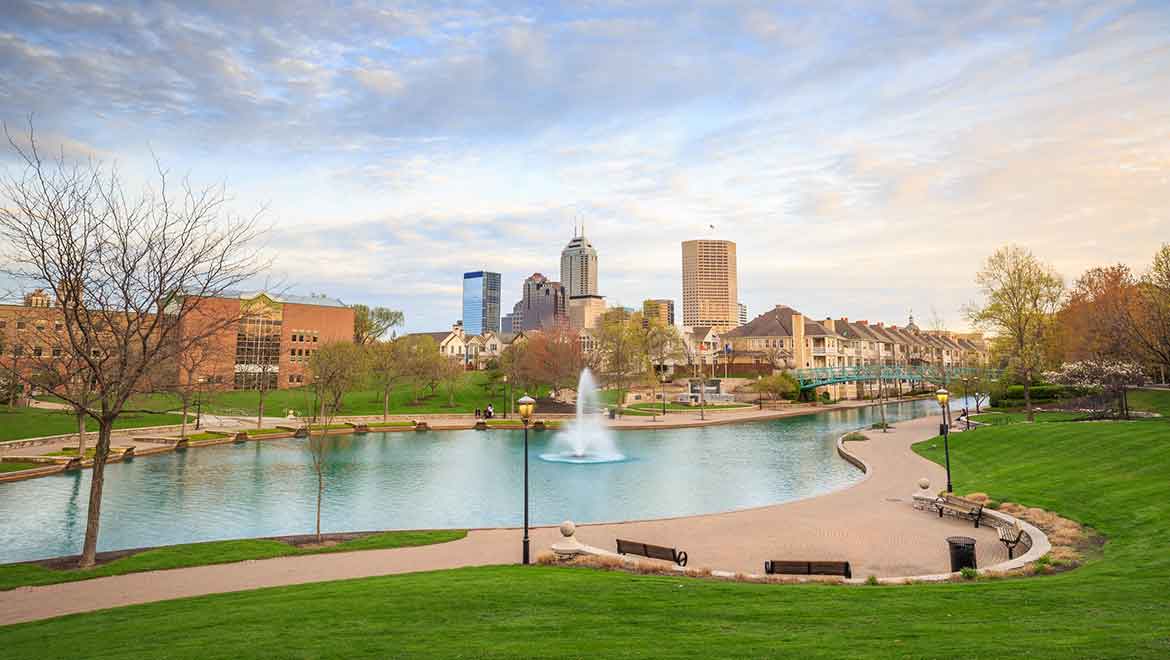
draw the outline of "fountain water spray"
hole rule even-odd
[[[542,454],[540,458],[547,461],[577,463],[592,463],[611,462],[624,460],[625,456],[616,450],[612,432],[605,425],[601,418],[600,405],[596,384],[590,370],[586,368],[581,372],[577,388],[576,415],[575,419],[564,432],[558,434],[556,441],[561,451],[552,453]]]

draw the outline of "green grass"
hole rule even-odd
[[[368,422],[367,426],[371,428],[384,427],[410,427],[414,426],[414,423],[410,421],[378,421],[376,422]]]
[[[490,403],[498,410],[506,409],[508,391],[499,383],[491,392],[486,372],[477,371],[464,374],[461,385],[456,389],[454,406],[448,406],[448,394],[441,385],[432,396],[428,388],[419,388],[420,400],[415,404],[409,387],[401,384],[392,392],[390,414],[471,413],[477,408],[483,409]],[[285,416],[290,408],[301,417],[307,417],[317,412],[312,389],[304,387],[267,391],[264,398],[266,416]],[[204,413],[254,415],[258,409],[259,392],[254,390],[231,390],[221,392],[207,393],[201,407]],[[380,415],[383,411],[380,391],[363,389],[350,392],[343,397],[341,415]],[[170,393],[150,393],[132,396],[126,407],[133,409],[160,411],[180,409],[179,399]],[[540,387],[528,392],[536,398],[548,395],[548,388]],[[525,393],[516,387],[511,393],[517,400]]]
[[[320,554],[426,545],[457,540],[466,536],[466,530],[425,530],[421,531],[396,531],[377,534],[321,548],[298,548],[279,541],[258,539],[200,543],[171,546],[144,551],[88,570],[54,570],[31,564],[0,565],[0,591],[26,586],[54,584],[129,573],[228,563],[285,556]]]
[[[84,614],[0,629],[0,647],[9,658],[76,658],[81,639],[90,658],[232,658],[243,657],[352,658],[409,657],[773,657],[1002,657],[1006,651],[1034,658],[1163,658],[1170,654],[1170,610],[1166,606],[1166,585],[1170,583],[1170,422],[1007,425],[951,436],[954,481],[960,492],[983,491],[995,498],[1044,507],[1092,526],[1109,538],[1100,557],[1073,571],[1043,577],[894,587],[748,584],[551,567],[485,567],[294,586],[171,601]],[[915,446],[919,453],[940,462],[940,442],[933,440]]]
[[[257,436],[274,434],[285,433],[289,433],[289,431],[285,429],[267,428],[263,428],[261,429],[246,429],[246,433],[250,436]]]
[[[661,402],[640,402],[628,406],[627,409],[632,408],[653,412],[661,413],[663,407]],[[709,410],[712,409],[727,409],[750,408],[754,407],[754,404],[741,403],[725,404],[708,403],[704,407]],[[675,402],[668,402],[665,409],[669,412],[677,412],[681,411],[692,412],[700,410],[699,406],[692,406]]]
[[[14,408],[0,407],[0,441],[14,440],[45,436],[68,434],[77,432],[77,422],[72,413],[65,411],[23,407]],[[181,415],[165,413],[138,413],[126,412],[121,415],[115,424],[115,428],[137,428],[180,424],[182,420]],[[91,419],[87,419],[87,431],[97,431],[97,424]]]
[[[971,415],[971,420],[993,425],[1001,425],[1027,422],[1027,416],[1025,412],[1012,410],[1013,411],[991,412]],[[1054,411],[1037,411],[1034,416],[1036,423],[1055,422],[1066,422],[1083,421],[1089,418],[1086,414],[1078,412]]]
[[[37,468],[38,467],[47,467],[46,465],[34,463],[14,462],[0,462],[0,473],[14,472]]]
[[[1140,410],[1158,413],[1164,417],[1170,418],[1170,391],[1164,390],[1134,390],[1127,393],[1128,401],[1131,409],[1136,410]]]
[[[188,441],[193,442],[222,439],[229,436],[230,434],[218,432],[205,431],[189,434],[185,437]]]

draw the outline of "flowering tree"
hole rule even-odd
[[[1085,389],[1099,389],[1110,395],[1110,399],[1116,401],[1121,415],[1128,418],[1129,412],[1127,397],[1128,389],[1145,385],[1146,376],[1141,366],[1135,363],[1112,360],[1083,360],[1063,364],[1059,371],[1046,372],[1045,378],[1053,383]]]

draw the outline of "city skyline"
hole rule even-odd
[[[1166,231],[1170,97],[1170,6],[1155,2],[924,6],[898,3],[840,15],[831,7],[685,6],[394,7],[210,7],[11,2],[0,47],[0,77],[7,82],[0,117],[17,138],[31,116],[45,151],[114,164],[133,187],[160,165],[198,185],[226,184],[233,212],[247,215],[263,207],[274,278],[297,290],[404,310],[407,332],[445,327],[461,315],[459,276],[469,260],[501,273],[508,301],[525,275],[557,272],[556,251],[581,220],[606,257],[601,291],[611,304],[634,305],[647,298],[682,298],[675,247],[680,239],[723,238],[740,245],[740,302],[755,310],[783,302],[817,314],[845,308],[871,318],[898,319],[934,308],[950,327],[964,327],[960,306],[977,295],[970,275],[1000,242],[1021,243],[1070,277],[1097,263],[1122,262],[1139,269]],[[6,149],[0,167],[17,166]]]

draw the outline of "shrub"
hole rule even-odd
[[[962,578],[966,580],[973,580],[977,577],[978,573],[975,568],[967,567],[963,567],[960,571]]]
[[[866,584],[872,586],[876,586],[880,584],[876,575],[870,574],[866,580]]]
[[[871,429],[876,430],[886,430],[895,428],[891,424],[884,422],[876,422],[871,425]]]
[[[862,433],[854,431],[856,432],[851,432],[845,435],[842,439],[843,442],[860,441],[867,441],[868,437]]]
[[[818,398],[821,403],[828,404],[832,403],[832,399],[828,392],[821,392],[818,397]]]
[[[553,551],[545,550],[538,553],[535,558],[536,563],[540,565],[551,565],[557,563],[557,556]]]

